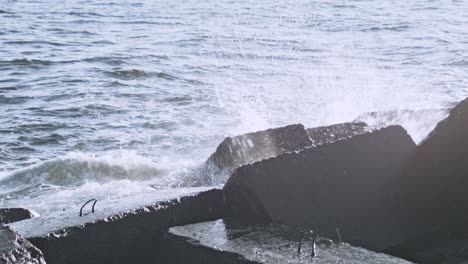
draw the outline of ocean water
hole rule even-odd
[[[196,182],[197,170],[226,136],[300,122],[309,127],[353,120],[359,117],[376,126],[401,123],[417,142],[421,141],[454,104],[468,95],[468,1],[380,1],[282,0],[276,1],[228,0],[224,1],[170,0],[0,0],[0,207],[23,206],[44,213],[83,203],[90,198],[112,199],[153,190],[192,186]]]

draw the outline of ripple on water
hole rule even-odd
[[[21,96],[8,96],[0,95],[0,105],[5,104],[9,104],[13,105],[18,104],[22,104],[26,102],[31,99],[31,97]],[[0,90],[1,92],[1,87]]]
[[[151,78],[156,78],[168,80],[173,80],[178,79],[178,78],[174,76],[167,73],[161,72],[151,72],[142,70],[132,69],[130,70],[122,70],[108,71],[104,72],[107,76],[118,79],[123,80],[133,80]]]
[[[49,41],[33,41],[20,40],[16,41],[8,41],[4,42],[4,44],[11,45],[23,45],[27,46],[40,44],[39,45],[61,46],[68,46],[68,44],[61,43]]]
[[[62,135],[54,133],[49,135],[30,137],[32,136],[21,136],[17,138],[18,141],[25,142],[33,146],[50,145],[57,145],[63,143],[66,139],[66,137]]]

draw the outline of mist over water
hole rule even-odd
[[[468,4],[462,0],[443,4],[432,1],[238,1],[167,1],[35,0],[28,1],[2,0],[0,8],[0,206],[23,206],[42,212],[60,209],[70,204],[80,204],[89,198],[108,199],[159,189],[190,185],[197,180],[197,169],[226,136],[300,122],[309,127],[349,121],[358,118],[378,127],[393,124],[402,124],[417,142],[421,141],[455,103],[468,95]],[[366,112],[381,112],[371,116]]]

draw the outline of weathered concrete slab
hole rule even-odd
[[[6,224],[23,220],[28,219],[34,217],[34,214],[30,211],[26,209],[20,208],[0,208],[0,224]]]
[[[218,256],[218,262],[202,262],[200,257],[191,258],[190,263],[266,263],[270,264],[299,263],[312,263],[316,264],[325,263],[368,263],[376,264],[380,263],[409,264],[410,262],[384,254],[380,254],[360,248],[354,247],[344,243],[339,244],[320,238],[315,238],[315,244],[312,236],[303,236],[300,253],[298,254],[299,239],[300,233],[296,230],[289,229],[271,224],[254,226],[234,225],[227,226],[223,220],[212,221],[171,228],[163,244],[166,252],[172,252],[172,256],[177,255],[178,249],[183,248],[195,249],[199,252],[209,253]],[[312,248],[316,257],[312,258]],[[239,262],[232,262],[233,258]],[[184,254],[188,251],[184,250]]]
[[[86,214],[79,218],[79,208],[72,208],[68,210],[23,221],[12,224],[19,232],[44,253],[47,263],[51,264],[58,263],[111,263],[115,264],[124,263],[154,263],[155,258],[153,244],[160,239],[163,233],[171,226],[187,224],[218,219],[222,217],[224,211],[222,191],[218,189],[198,188],[188,188],[184,189],[173,189],[150,192],[137,196],[113,200],[97,202],[95,214],[89,212],[90,208],[85,209]]]
[[[338,229],[344,241],[374,250],[380,250],[411,237],[415,231],[415,223],[401,222],[399,212],[401,201],[395,197],[399,181],[398,172],[403,164],[415,150],[416,145],[401,126],[391,126],[386,128],[331,143],[305,149],[297,153],[290,153],[242,167],[237,169],[224,187],[224,191],[230,216],[240,220],[255,221],[268,220],[294,227],[313,230],[326,237],[336,237]]]
[[[363,122],[355,122],[305,129],[302,124],[297,124],[255,132],[227,138],[219,145],[215,153],[212,154],[205,164],[204,170],[205,174],[212,174],[218,178],[212,179],[211,183],[225,183],[228,177],[236,168],[281,155],[286,153],[297,152],[308,147],[337,141],[370,131],[371,129]]]
[[[0,264],[44,264],[46,263],[43,257],[42,252],[26,240],[20,237],[18,233],[7,227],[0,227]]]

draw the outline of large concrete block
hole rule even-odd
[[[344,241],[374,250],[380,250],[413,236],[414,223],[401,223],[399,211],[401,201],[395,195],[399,183],[398,172],[403,164],[415,150],[416,144],[401,126],[391,126],[386,128],[358,135],[331,143],[308,148],[296,153],[288,153],[236,169],[224,188],[225,197],[230,216],[241,220],[254,221],[269,220],[301,229],[311,229],[324,236],[336,237],[338,229]]]
[[[415,153],[409,160],[402,171],[399,183],[398,195],[405,203],[401,209],[408,219],[415,220],[420,223],[421,234],[399,245],[392,247],[390,251],[396,255],[401,255],[411,259],[420,260],[421,252],[426,252],[434,247],[434,240],[438,243],[437,247],[439,252],[443,245],[450,245],[462,240],[468,241],[466,224],[468,221],[468,99],[465,99],[452,109],[448,117],[440,122],[424,141],[419,145]],[[437,234],[436,230],[450,230],[456,236],[442,236]],[[443,252],[440,256],[450,255]],[[429,262],[425,256],[424,262]],[[434,237],[434,239],[427,239],[427,237]],[[452,227],[457,227],[456,232]],[[433,249],[432,253],[437,252]],[[465,252],[464,257],[468,256]]]
[[[237,168],[263,160],[275,157],[286,153],[297,152],[308,147],[337,141],[361,134],[371,130],[364,122],[353,122],[305,129],[302,124],[297,124],[255,132],[227,138],[219,145],[215,153],[213,153],[207,161],[204,168],[204,174],[208,174],[215,175],[215,179],[211,179],[211,183],[224,183],[229,175]]]
[[[407,177],[402,178],[401,186],[404,191],[407,198],[416,202],[416,208],[411,208],[425,214],[420,217],[432,217],[425,220],[429,222],[441,221],[446,222],[443,220],[453,221],[455,216],[468,219],[468,172],[468,99],[466,99],[453,108],[446,119],[442,120],[423,142],[418,147],[416,153],[408,162],[404,169],[404,173]],[[441,214],[441,212],[450,213],[451,218]]]
[[[75,264],[110,263],[114,264],[127,263],[154,263],[158,256],[153,247],[156,242],[160,240],[167,228],[178,225],[214,220],[223,217],[224,207],[222,191],[218,189],[196,188],[188,188],[186,189],[172,189],[165,191],[151,192],[133,197],[124,198],[113,201],[106,201],[98,202],[95,209],[95,213],[89,213],[89,208],[85,208],[86,213],[80,218],[78,213],[80,208],[72,208],[67,210],[11,224],[15,229],[43,252],[48,264]],[[144,203],[148,204],[144,206],[135,205]]]
[[[0,264],[44,264],[46,263],[43,257],[42,252],[26,240],[22,238],[19,234],[8,227],[0,227]]]

